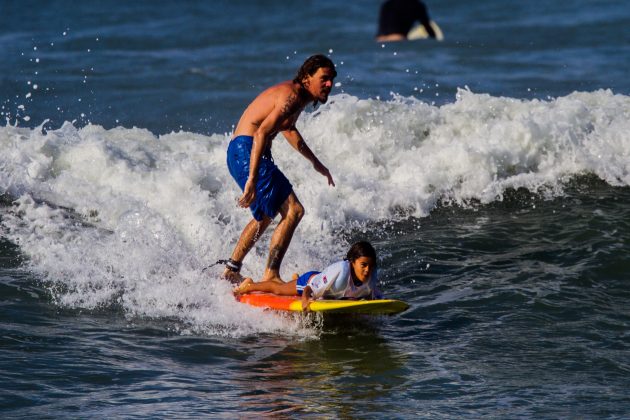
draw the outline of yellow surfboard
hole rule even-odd
[[[429,36],[424,26],[419,24],[411,29],[407,35],[407,39],[410,40],[427,39]],[[445,38],[441,29],[436,22],[430,20],[430,26],[434,31],[436,35],[436,40],[441,41]]]
[[[314,312],[335,313],[345,313],[381,315],[388,315],[400,313],[409,308],[409,305],[403,301],[391,299],[381,299],[377,300],[317,300],[310,303],[309,310]],[[238,301],[254,306],[284,311],[291,311],[302,312],[301,298],[298,296],[280,296],[267,293],[256,292],[237,296]]]

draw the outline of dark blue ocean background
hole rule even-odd
[[[428,11],[444,32],[445,39],[383,44],[374,41],[380,1],[138,1],[0,1],[0,418],[223,418],[268,416],[291,418],[630,418],[630,77],[630,7],[622,0],[546,2],[427,0]],[[307,211],[283,265],[284,275],[324,266],[342,256],[349,243],[363,237],[378,248],[382,288],[386,296],[407,301],[411,309],[394,317],[303,317],[264,312],[235,302],[216,268],[201,270],[230,252],[249,215],[234,204],[239,193],[225,166],[225,148],[242,110],[264,87],[292,77],[305,58],[317,52],[331,56],[339,73],[329,104],[307,109],[297,126],[339,184],[333,190],[279,139],[274,146],[275,162],[286,172]],[[245,261],[244,271],[252,276],[263,271],[269,232]]]

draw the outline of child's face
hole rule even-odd
[[[372,258],[368,257],[359,257],[351,263],[354,274],[357,279],[362,282],[366,282],[370,278],[375,266],[375,262]]]

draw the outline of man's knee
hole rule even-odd
[[[285,202],[282,207],[280,211],[283,220],[289,221],[293,223],[299,223],[303,216],[304,216],[305,210],[304,208],[297,198],[292,194],[291,194]]]
[[[302,219],[305,213],[305,210],[303,206],[299,201],[295,201],[290,204],[289,209],[288,216],[298,222]]]

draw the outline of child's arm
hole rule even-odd
[[[372,287],[371,298],[372,300],[377,299],[383,299],[383,295],[378,286],[378,271],[379,270],[375,269],[371,279],[372,283]]]
[[[383,295],[378,286],[376,286],[372,289],[372,293],[371,298],[373,300],[379,299],[383,299]]]
[[[303,289],[302,296],[302,310],[304,311],[308,310],[309,305],[312,300],[312,291],[311,287],[308,285]]]

